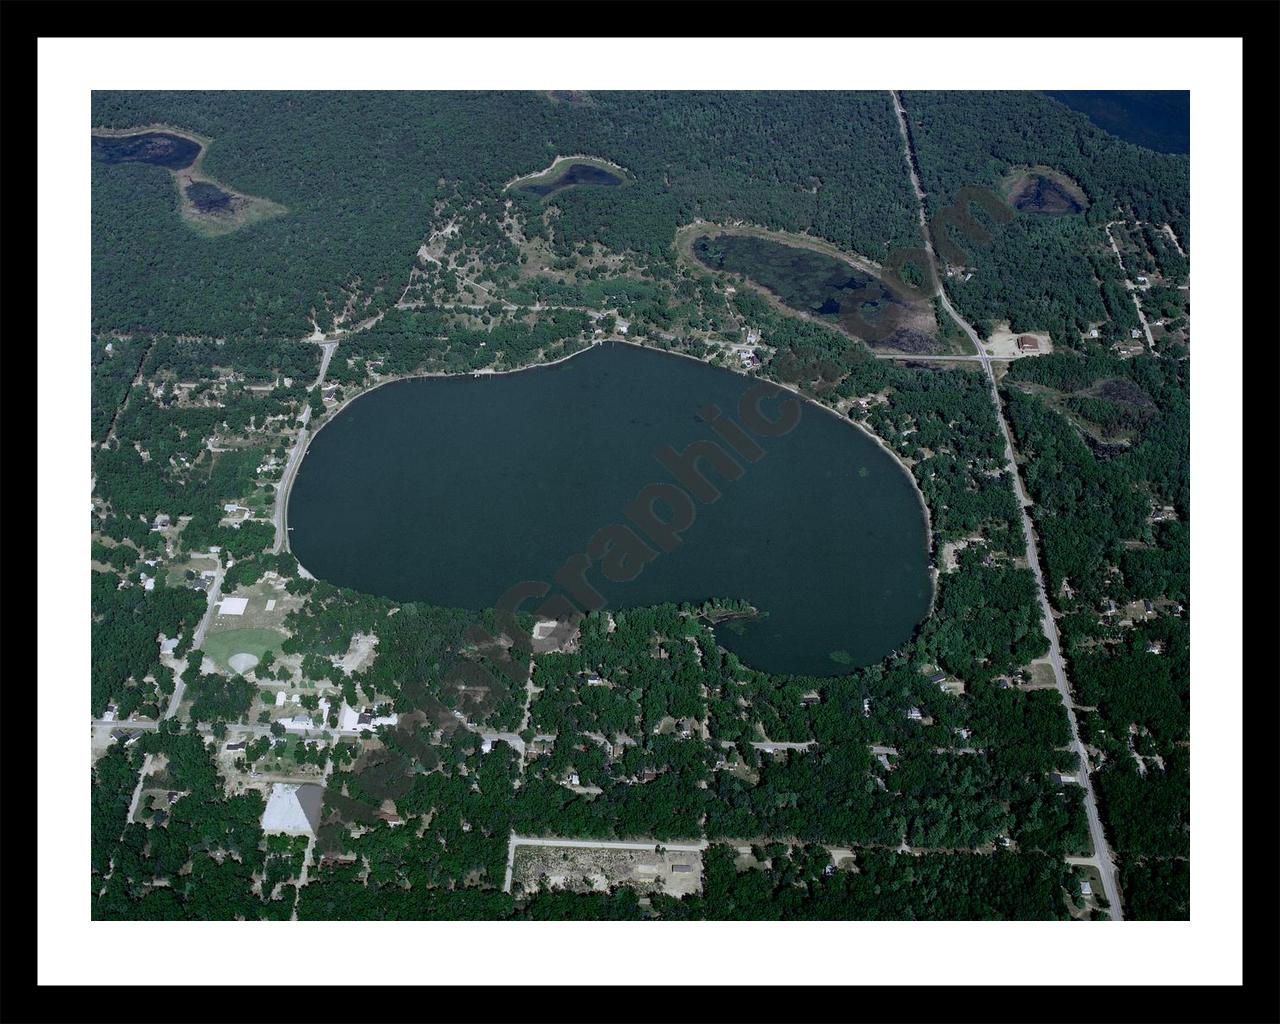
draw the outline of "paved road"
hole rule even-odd
[[[217,613],[216,609],[220,599],[220,589],[225,576],[226,569],[221,563],[220,555],[217,560],[218,567],[207,591],[207,605],[206,612],[196,629],[192,643],[192,649],[201,648],[208,629]]]
[[[311,407],[308,403],[299,418],[301,424],[298,435],[278,487],[273,518],[275,529],[275,537],[273,552],[277,554],[288,550],[288,541],[285,520],[285,512],[289,491],[306,447],[308,435],[308,425],[311,413]]]
[[[311,415],[311,407],[308,403],[299,416],[300,428],[278,487],[273,517],[275,532],[273,552],[277,554],[289,550],[285,513],[289,491],[307,445],[309,423]],[[339,344],[338,339],[327,339],[315,342],[321,346],[323,354],[317,377],[310,389],[315,390],[321,388],[333,355]],[[379,318],[374,318],[352,329],[359,332]]]
[[[334,352],[338,345],[338,340],[329,340],[319,343],[323,351],[322,359],[317,378],[312,387],[317,388],[321,386],[326,375],[328,366]]]
[[[1068,718],[1073,747],[1079,759],[1091,839],[1112,920],[1123,920],[1122,907],[1115,879],[1113,862],[1097,808],[1087,753],[1081,740],[1072,697],[1061,658],[1058,631],[1047,596],[1032,522],[1027,508],[1030,503],[1023,489],[1015,458],[1011,435],[1003,411],[990,359],[983,350],[976,332],[955,310],[946,294],[945,287],[941,287],[939,297],[942,306],[973,343],[989,380],[991,396],[1005,444],[1006,469],[1011,475],[1020,508],[1028,563],[1033,572],[1042,614],[1042,626],[1049,643],[1049,661],[1053,668],[1055,683]],[[920,221],[926,249],[937,272],[938,263],[934,251],[923,204],[924,193],[916,174],[904,109],[896,90],[892,95],[900,126],[908,168],[920,208]]]
[[[207,609],[194,633],[191,650],[201,649],[208,629],[217,613],[217,608],[220,598],[220,590],[226,571],[218,558],[219,565],[207,591]],[[182,680],[180,672],[175,672],[175,688],[163,717],[170,718],[176,714],[184,696],[186,683]]]
[[[982,362],[988,357],[977,355],[948,355],[893,353],[875,353],[875,358],[889,360],[936,361]]]
[[[95,730],[109,730],[122,729],[133,732],[148,732],[158,730],[160,722],[153,720],[119,721],[109,721],[102,719],[93,719],[90,726]],[[350,737],[360,737],[365,730],[316,727],[308,730],[288,730],[286,735],[295,735],[304,739],[317,740],[325,738]],[[259,723],[243,724],[231,723],[227,725],[227,732],[224,742],[232,742],[249,737],[258,737],[270,735],[270,725]],[[212,735],[209,723],[199,723],[197,727],[201,733],[207,736]],[[167,712],[165,718],[171,717]]]

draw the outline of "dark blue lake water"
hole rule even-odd
[[[1086,115],[1098,127],[1129,142],[1164,153],[1189,154],[1190,138],[1190,93],[1185,90],[1154,91],[1081,90],[1077,91],[1049,91],[1045,94]]]
[[[522,186],[522,190],[544,197],[558,191],[575,185],[614,186],[620,185],[623,180],[620,176],[596,165],[581,163],[571,163],[557,177],[549,181]]]
[[[303,460],[287,506],[292,550],[310,573],[334,583],[402,600],[478,609],[492,606],[513,583],[525,580],[547,581],[604,526],[632,523],[623,510],[648,484],[677,482],[654,454],[664,444],[682,452],[691,442],[717,437],[696,413],[709,402],[732,412],[754,380],[696,361],[619,344],[604,344],[554,366],[501,375],[416,379],[387,384],[354,401],[316,434]],[[910,476],[871,437],[812,404],[802,402],[799,423],[784,436],[757,438],[765,453],[733,481],[706,470],[722,497],[696,504],[696,515],[673,552],[661,552],[628,582],[610,582],[596,563],[585,576],[616,608],[727,597],[748,600],[767,617],[718,625],[717,638],[752,667],[769,671],[829,675],[877,661],[908,639],[927,612],[931,596],[924,512]],[[777,399],[767,399],[764,411],[775,417]]]

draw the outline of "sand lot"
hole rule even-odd
[[[989,355],[1001,358],[1016,358],[1046,354],[1053,351],[1050,335],[1046,332],[1011,332],[1008,322],[997,325],[991,336],[983,341],[983,349]],[[1036,338],[1040,346],[1038,351],[1023,352],[1018,349],[1017,339],[1027,335]]]
[[[676,897],[700,891],[702,875],[701,853],[669,851],[659,854],[651,850],[519,846],[515,852],[512,893],[532,892],[542,888],[565,889],[579,892],[612,890],[621,885],[631,885],[643,893],[665,892]]]

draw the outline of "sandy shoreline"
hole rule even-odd
[[[561,164],[571,161],[578,161],[601,165],[609,169],[615,170],[625,175],[629,173],[624,167],[604,158],[588,154],[574,154],[565,156],[557,155],[550,165],[543,170],[515,177],[503,185],[503,192],[520,182],[530,182],[549,175]]]

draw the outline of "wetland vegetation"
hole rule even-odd
[[[705,267],[745,278],[777,298],[786,307],[830,323],[876,347],[915,352],[935,351],[932,307],[911,299],[902,289],[895,289],[869,270],[860,269],[825,252],[753,234],[736,232],[700,235],[692,240],[691,252]]]

